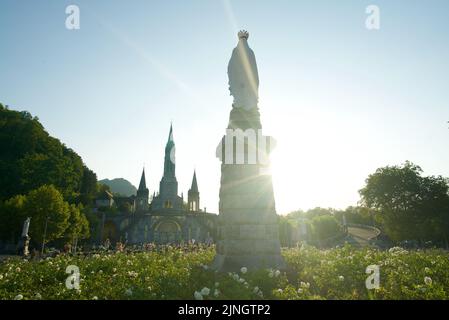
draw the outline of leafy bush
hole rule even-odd
[[[312,240],[321,240],[337,236],[342,234],[342,229],[335,217],[332,215],[325,215],[321,216],[317,216],[312,219]]]

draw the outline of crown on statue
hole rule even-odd
[[[249,36],[249,33],[245,30],[240,30],[238,33],[238,35],[239,39],[243,39],[247,40]]]

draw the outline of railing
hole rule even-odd
[[[381,230],[376,227],[371,226],[367,225],[359,224],[348,223],[347,226],[348,227],[353,227],[365,229],[369,229],[375,232],[376,234],[376,235],[366,240],[370,241],[377,238],[381,234]]]

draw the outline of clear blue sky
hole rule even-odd
[[[102,178],[124,177],[137,186],[144,162],[150,191],[156,190],[162,174],[164,147],[172,120],[177,151],[177,174],[180,190],[186,194],[196,166],[202,204],[210,211],[217,211],[220,167],[214,151],[225,130],[232,100],[229,95],[226,70],[231,53],[237,42],[236,29],[246,28],[250,33],[249,43],[256,55],[260,80],[260,108],[265,133],[277,138],[278,146],[272,157],[275,194],[279,213],[318,206],[343,208],[355,204],[366,177],[380,166],[399,164],[408,159],[421,166],[427,174],[449,176],[449,1],[348,1],[266,1],[254,0],[212,1],[208,0],[158,1],[55,1],[0,0],[0,101],[14,109],[27,110],[38,117],[49,132],[80,154],[88,166]],[[65,7],[70,4],[77,4],[81,11],[81,30],[70,31],[65,28]],[[378,32],[365,29],[365,8],[371,4],[378,5],[381,11],[381,27]]]

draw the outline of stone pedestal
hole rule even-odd
[[[238,271],[242,267],[246,267],[251,270],[266,268],[284,269],[285,265],[280,249],[278,218],[276,212],[271,175],[268,174],[267,163],[262,163],[262,158],[267,159],[268,157],[259,157],[263,152],[268,154],[273,145],[272,138],[260,135],[261,128],[258,109],[250,111],[238,110],[234,109],[231,114],[228,130],[217,150],[217,155],[222,162],[219,210],[217,252],[212,268],[221,271]],[[227,147],[235,153],[243,152],[243,156],[225,157]],[[235,129],[240,129],[239,131],[243,136],[233,133]],[[256,139],[250,139],[251,133],[255,133]],[[239,141],[244,145],[240,147],[236,146]],[[235,145],[226,145],[230,140]],[[256,156],[248,154],[255,151]],[[251,163],[250,159],[256,159]]]

